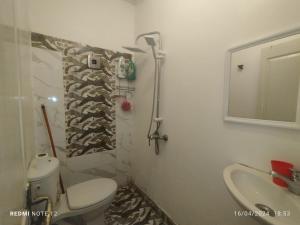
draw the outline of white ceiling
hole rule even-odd
[[[133,4],[136,4],[138,0],[124,0]]]

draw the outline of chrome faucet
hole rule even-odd
[[[281,179],[287,183],[289,191],[297,195],[300,195],[300,171],[297,171],[293,169],[291,169],[292,174],[292,178],[287,177],[283,175],[277,173],[273,171],[271,172],[271,176],[277,178]]]
[[[155,132],[151,135],[150,134],[150,138],[148,139],[153,140],[161,140],[168,141],[168,135],[160,135],[157,131]]]

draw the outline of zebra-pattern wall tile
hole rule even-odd
[[[78,156],[97,152],[101,152],[115,149],[116,145],[115,101],[112,96],[115,90],[115,66],[114,59],[123,56],[129,59],[130,55],[126,54],[116,53],[112,51],[80,44],[78,43],[36,33],[32,33],[32,46],[61,52],[63,59],[64,94],[65,104],[66,147],[68,157]],[[89,69],[87,65],[87,59],[89,54],[97,55],[101,57],[101,68],[98,70]]]

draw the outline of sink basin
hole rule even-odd
[[[234,164],[224,168],[223,174],[225,183],[229,191],[233,197],[245,210],[238,211],[235,215],[238,216],[246,216],[244,215],[252,216],[265,224],[276,225],[300,225],[300,197],[290,192],[285,188],[281,188],[273,183],[270,174],[239,164]]]

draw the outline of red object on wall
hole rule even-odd
[[[281,161],[273,160],[271,161],[272,169],[273,171],[284,176],[291,178],[292,176],[291,168],[292,169],[294,168],[293,164],[287,162]],[[274,178],[273,176],[273,182],[278,185],[282,187],[288,187],[287,183],[281,179],[279,178]]]
[[[127,100],[126,99],[122,102],[121,107],[123,111],[130,111],[131,109],[131,103]]]

